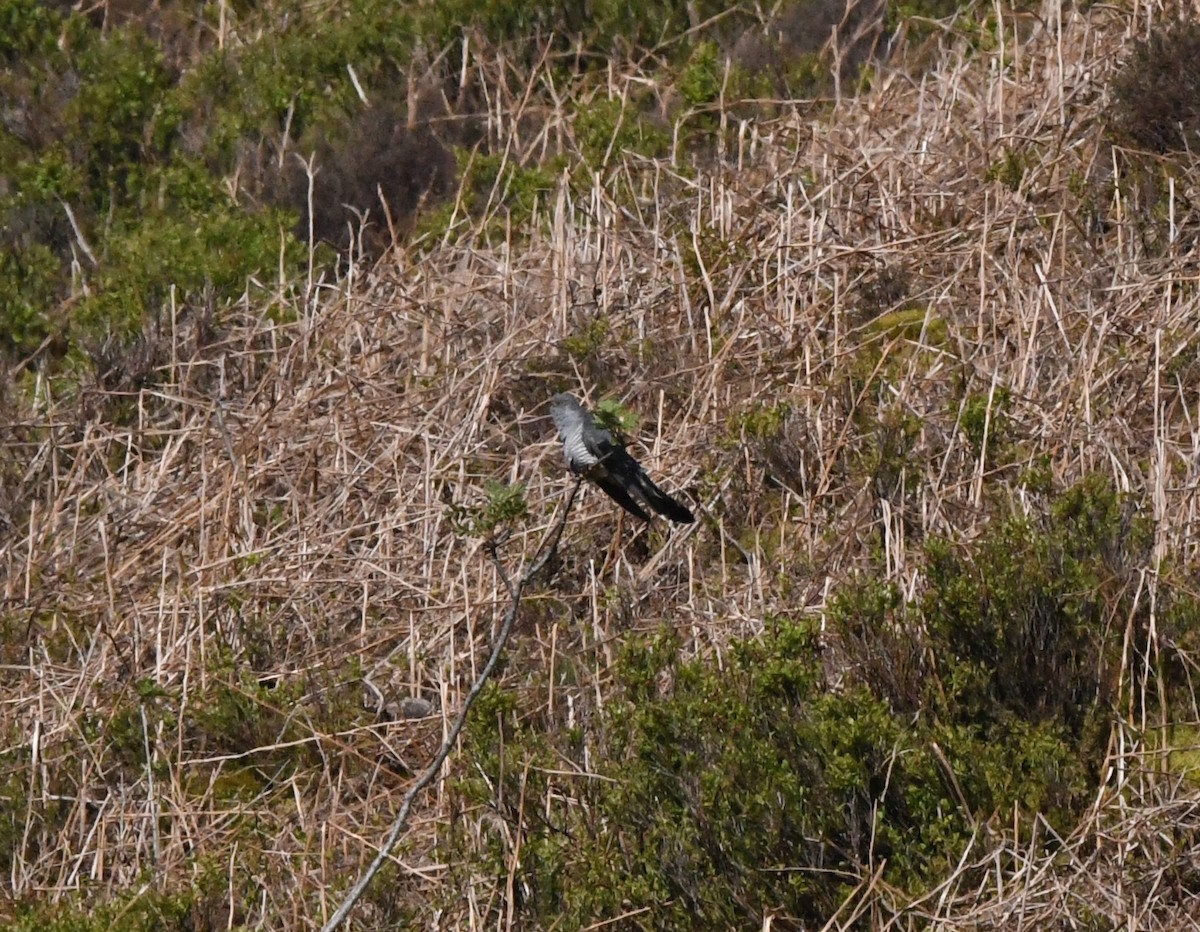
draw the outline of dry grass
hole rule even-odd
[[[923,50],[928,72],[880,71],[871,89],[817,122],[785,104],[773,120],[728,127],[721,157],[688,173],[619,153],[590,190],[562,187],[504,242],[490,246],[459,225],[458,240],[390,257],[333,283],[281,283],[273,300],[230,310],[206,336],[182,320],[164,329],[170,352],[156,387],[127,394],[119,427],[107,398],[58,398],[51,382],[7,424],[0,566],[4,629],[0,701],[4,797],[20,803],[5,884],[15,900],[179,887],[215,877],[208,926],[314,928],[371,857],[411,777],[428,761],[483,660],[507,599],[480,541],[455,532],[449,504],[480,505],[485,479],[525,482],[531,516],[501,551],[512,568],[531,556],[569,485],[543,403],[564,386],[619,397],[643,416],[639,453],[668,488],[686,490],[705,518],[686,531],[632,528],[600,494],[585,494],[563,539],[561,565],[515,633],[503,682],[516,691],[549,679],[549,703],[603,704],[614,650],[629,632],[674,624],[698,653],[759,630],[767,614],[821,614],[827,593],[881,550],[890,574],[909,591],[921,585],[917,543],[931,533],[970,537],[998,509],[1023,507],[1020,467],[1045,461],[1061,483],[1097,471],[1152,502],[1159,558],[1196,566],[1198,309],[1190,190],[1158,203],[1155,226],[1127,157],[1103,141],[1106,78],[1147,15],[1099,5],[1048,19],[1006,14],[1005,42],[989,49],[947,32]],[[918,904],[907,904],[870,876],[832,924],[1041,929],[1096,921],[1145,929],[1191,928],[1197,801],[1190,783],[1169,778],[1139,736],[1156,726],[1129,689],[1124,742],[1113,741],[1110,776],[1090,818],[1060,847],[1009,832],[1010,813],[991,820],[963,862],[994,864],[984,888],[965,890],[958,874]],[[496,76],[492,134],[518,162],[572,143],[572,129],[547,74]],[[451,815],[440,784],[419,803],[387,893],[432,922],[432,903],[454,901],[436,843]],[[504,924],[512,890],[482,874],[441,925]],[[985,398],[989,432],[1000,388],[1010,392],[1001,462],[968,442],[963,398]],[[737,416],[785,403],[778,435],[756,437]],[[563,344],[600,320],[609,335],[597,350],[570,355]],[[905,463],[898,475],[862,466],[882,446]],[[590,677],[567,687],[549,675],[568,656]],[[433,715],[409,720],[396,712],[407,697],[429,699]],[[613,66],[608,93],[620,97],[640,76]],[[456,814],[481,839],[493,830],[486,812]],[[505,219],[499,193],[476,230]]]

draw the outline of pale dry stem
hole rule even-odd
[[[618,151],[587,188],[564,182],[515,230],[501,189],[490,193],[482,219],[462,212],[443,238],[336,281],[275,282],[272,304],[222,311],[211,333],[173,319],[171,359],[156,386],[114,398],[60,398],[51,380],[6,425],[0,583],[5,629],[0,701],[6,799],[19,807],[6,885],[17,900],[187,884],[216,872],[229,925],[314,928],[373,854],[413,780],[441,746],[480,672],[512,594],[477,540],[455,531],[452,508],[481,506],[485,479],[524,483],[532,517],[508,542],[514,555],[534,554],[566,480],[544,404],[561,387],[616,396],[643,416],[638,453],[668,488],[684,491],[706,520],[690,535],[629,527],[602,496],[585,492],[553,582],[530,594],[501,683],[543,701],[549,717],[578,726],[604,705],[620,641],[667,623],[684,635],[686,653],[719,656],[730,639],[758,634],[768,617],[820,616],[840,581],[882,565],[906,594],[921,590],[920,542],[933,535],[972,539],[998,508],[1036,509],[1020,470],[1044,463],[1061,485],[1096,471],[1148,499],[1157,526],[1156,558],[1196,565],[1199,314],[1189,239],[1148,240],[1135,181],[1101,130],[1106,82],[1135,24],[1128,12],[1100,5],[1045,20],[1013,15],[1001,49],[979,48],[948,30],[926,50],[931,68],[919,74],[881,66],[869,91],[839,100],[828,119],[780,102],[776,118],[741,123],[725,158],[683,169]],[[1005,929],[1095,913],[1140,928],[1185,928],[1186,884],[1167,898],[1181,854],[1169,839],[1196,836],[1192,783],[1168,777],[1142,736],[1163,730],[1152,711],[1157,651],[1176,651],[1158,631],[1128,634],[1119,716],[1103,798],[1073,837],[1052,841],[995,816],[944,886],[912,905],[869,870],[834,923]],[[451,892],[440,845],[452,816],[442,781],[415,809],[396,856],[393,895],[415,904],[454,903],[445,927],[512,922],[512,878],[478,874]],[[519,165],[577,143],[552,73],[480,56],[469,60],[488,89],[491,147]],[[453,814],[476,851],[499,833],[513,866],[522,840],[486,810]],[[966,398],[983,399],[988,435],[1010,451],[1003,461],[967,441]],[[645,76],[616,62],[596,94],[625,100]],[[203,719],[215,703],[258,711],[241,733]],[[414,720],[378,711],[413,697],[429,701],[434,714]],[[746,426],[756,410],[779,411],[780,431],[767,437]],[[568,349],[593,323],[606,335],[594,352]],[[902,469],[866,469],[882,448]],[[1155,599],[1157,562],[1137,598]],[[894,297],[879,288],[886,272],[904,283]],[[571,795],[576,772],[552,784]]]

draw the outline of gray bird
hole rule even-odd
[[[628,512],[645,521],[650,521],[650,516],[640,503],[647,505],[656,512],[676,522],[691,523],[695,520],[689,509],[656,486],[640,465],[613,436],[611,432],[597,425],[591,414],[570,393],[558,393],[551,400],[551,414],[563,446],[565,457],[572,472],[585,476]]]

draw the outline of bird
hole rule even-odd
[[[586,477],[629,513],[648,523],[652,519],[642,504],[677,523],[692,523],[695,519],[691,511],[677,500],[661,490],[650,478],[642,467],[609,430],[598,425],[592,416],[572,394],[564,392],[552,396],[550,408],[568,466],[573,473]]]

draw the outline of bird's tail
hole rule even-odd
[[[644,471],[639,469],[636,476],[636,489],[641,498],[656,512],[678,523],[693,523],[695,519],[691,511],[682,504],[659,488]]]

